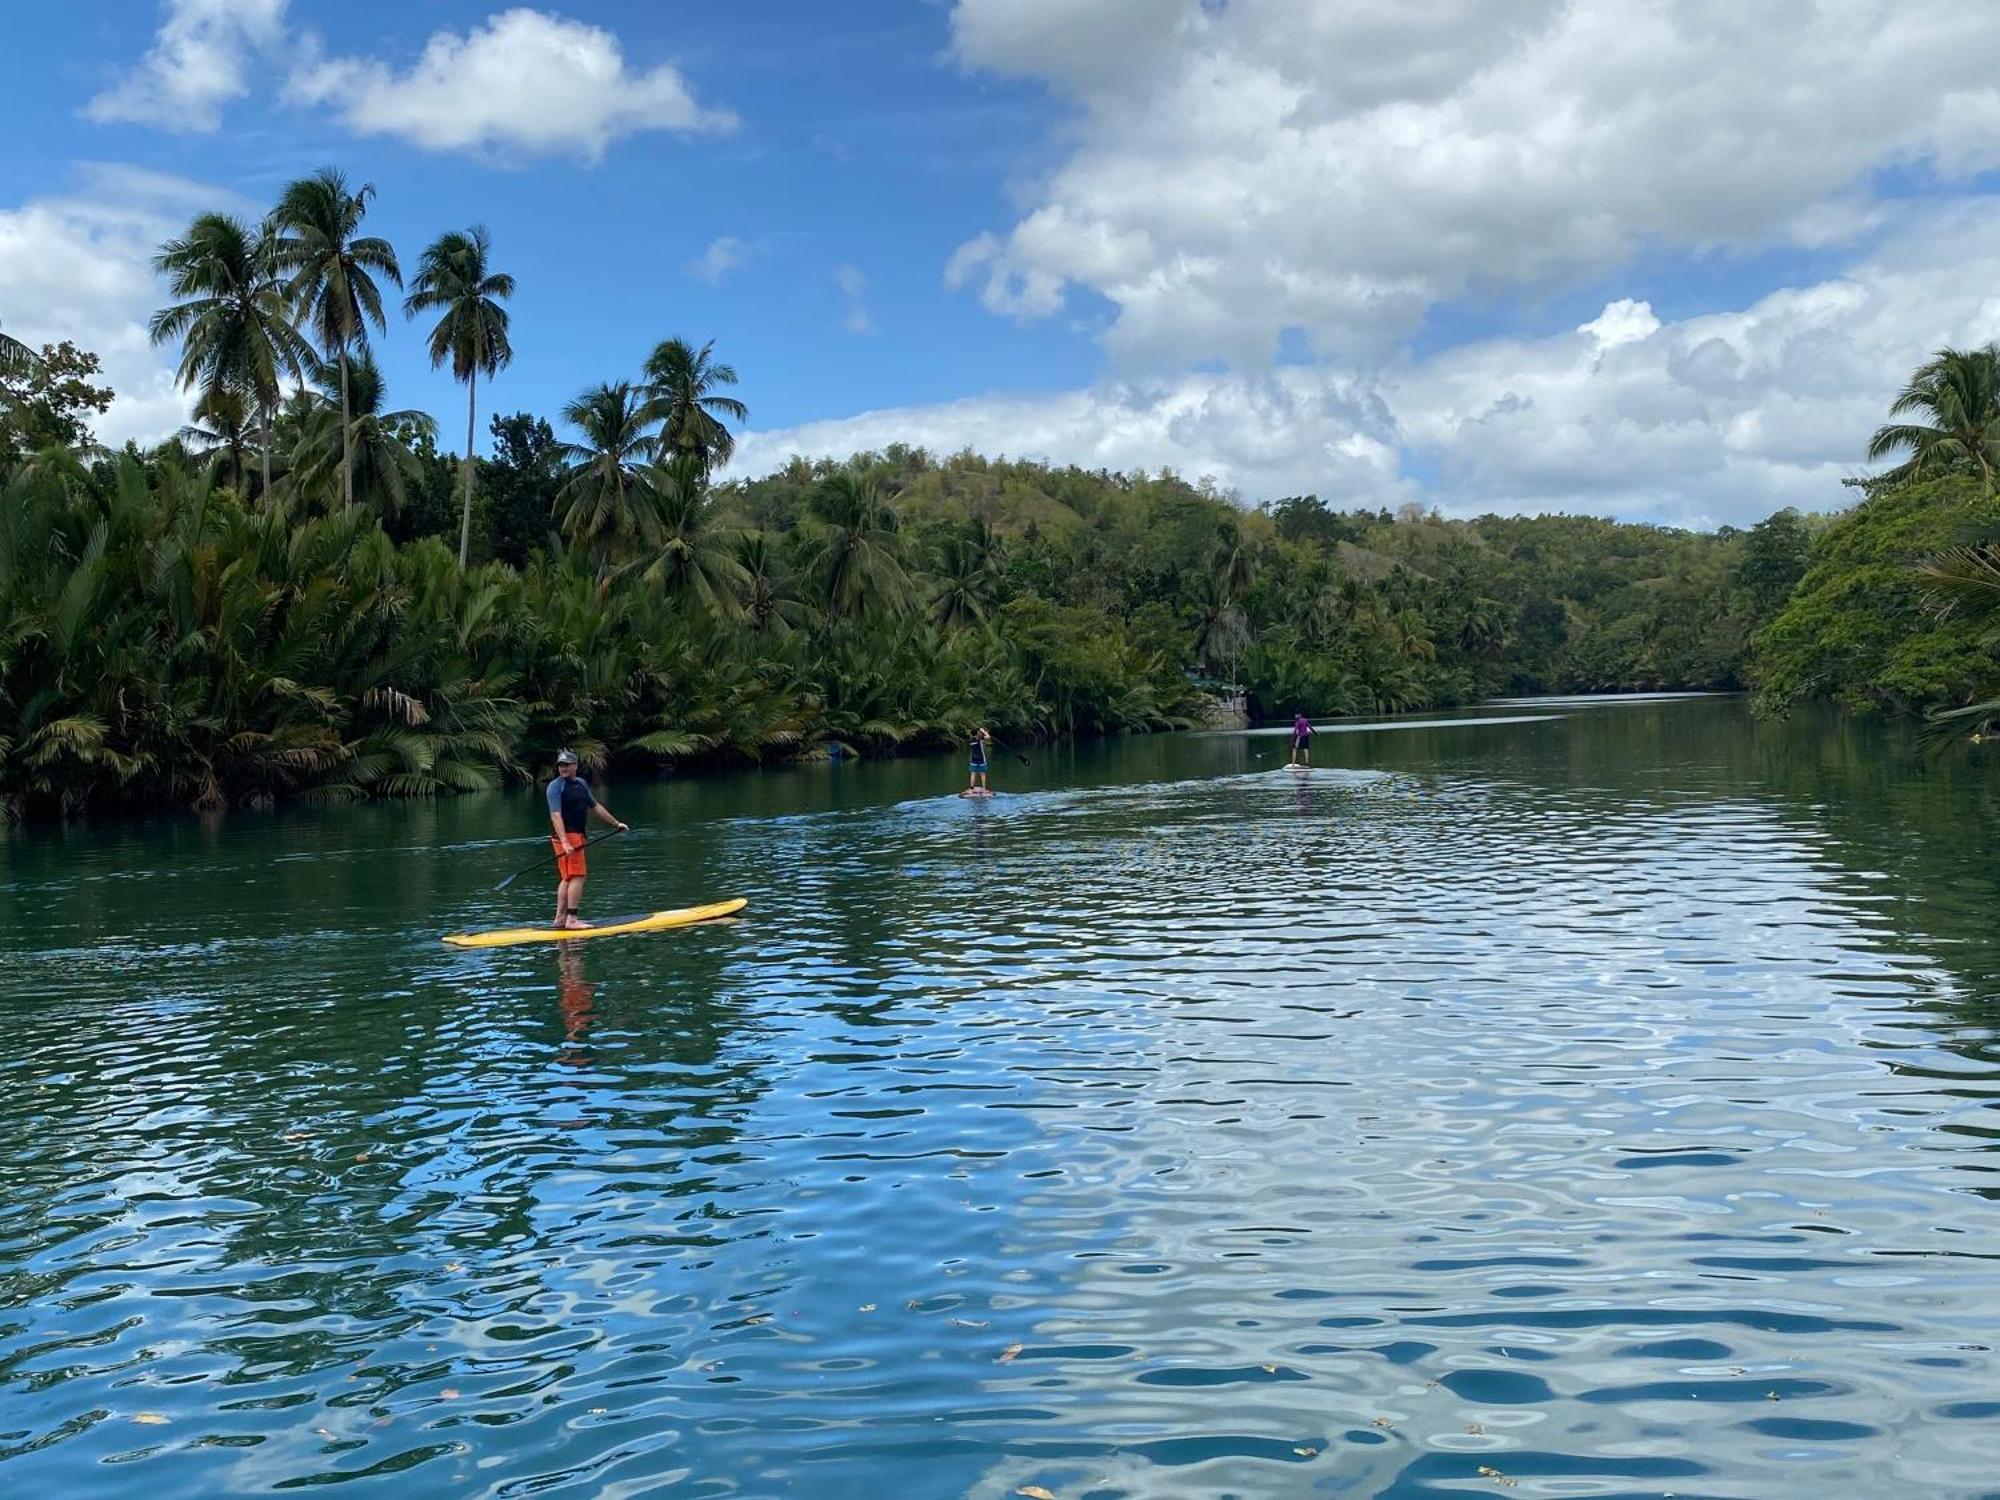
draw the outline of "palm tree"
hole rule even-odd
[[[656,345],[644,367],[650,418],[661,422],[657,441],[664,452],[680,452],[696,458],[708,472],[728,462],[735,442],[722,417],[740,423],[747,419],[747,408],[741,401],[714,393],[717,387],[735,385],[739,379],[733,366],[712,360],[713,340],[696,350],[680,338],[670,338]]]
[[[332,369],[322,365],[316,374],[322,391],[305,416],[294,458],[293,485],[308,493],[329,480],[336,467],[340,467],[350,488],[342,506],[350,505],[354,494],[375,502],[384,513],[393,513],[405,503],[410,483],[421,469],[410,442],[418,437],[435,437],[436,423],[427,413],[412,409],[385,411],[386,383],[370,351],[364,349],[349,365],[343,386]],[[344,392],[349,416],[342,430],[340,400]]]
[[[1893,483],[1930,477],[1967,463],[1979,474],[1989,494],[1994,491],[1996,466],[2000,466],[2000,346],[1990,344],[1974,350],[1943,349],[1917,371],[1891,408],[1892,415],[1921,412],[1932,420],[1926,423],[1892,423],[1877,430],[1867,447],[1870,459],[1908,450],[1912,457],[1879,478]]]
[[[559,444],[558,453],[569,466],[568,476],[554,500],[562,510],[561,523],[572,545],[591,547],[598,552],[600,572],[614,550],[652,539],[658,531],[651,495],[641,483],[639,469],[654,444],[646,430],[651,420],[645,401],[631,383],[621,382],[590,389],[563,409],[563,419],[583,433],[584,442]]]
[[[153,344],[181,339],[182,351],[178,377],[184,388],[199,387],[204,407],[235,391],[255,404],[263,452],[263,489],[270,491],[271,421],[285,375],[296,379],[311,362],[310,346],[293,324],[275,261],[276,237],[269,223],[257,231],[230,215],[211,213],[196,217],[186,234],[162,244],[153,264],[178,302],[154,314],[148,328]]]
[[[794,595],[789,578],[781,567],[769,534],[762,531],[754,531],[739,536],[737,558],[742,571],[741,593],[743,613],[753,631],[780,637],[788,635],[802,624],[806,615],[805,607]]]
[[[467,232],[446,232],[424,251],[404,310],[408,316],[439,308],[443,313],[430,336],[429,349],[433,369],[450,359],[455,378],[468,386],[468,413],[459,558],[461,570],[468,564],[475,466],[473,448],[476,413],[476,379],[481,372],[491,377],[512,361],[508,314],[498,301],[514,294],[515,282],[510,275],[489,271],[490,236],[484,226],[475,225]]]
[[[343,173],[329,167],[288,186],[273,216],[280,233],[274,249],[277,265],[294,273],[286,291],[322,347],[337,360],[340,374],[343,443],[349,434],[349,352],[358,343],[365,343],[368,324],[386,330],[380,292],[371,273],[379,273],[400,288],[403,283],[395,252],[387,240],[357,234],[374,190],[372,183],[351,192]],[[343,507],[352,505],[354,492],[351,448],[344,448],[341,468]]]
[[[192,456],[218,460],[226,454],[229,461],[230,483],[240,497],[245,491],[244,447],[251,425],[251,412],[242,390],[222,387],[205,394],[194,410],[195,422],[181,428],[179,435],[182,444]]]
[[[0,331],[0,376],[27,372],[36,362],[36,356],[28,345]]]
[[[731,617],[738,613],[738,591],[748,576],[734,554],[732,535],[711,525],[712,499],[700,460],[684,455],[647,468],[641,477],[654,498],[659,531],[658,550],[642,575],[646,582],[662,586],[670,598],[692,597],[717,616]]]
[[[890,614],[900,614],[908,602],[910,583],[901,561],[901,538],[897,518],[874,476],[849,470],[829,476],[808,499],[808,511],[820,524],[812,553],[828,620],[863,615],[877,609]]]
[[[930,621],[941,630],[969,627],[984,623],[988,616],[996,575],[997,543],[990,526],[984,520],[974,519],[960,532],[948,538],[939,550],[937,584],[930,606]]]
[[[1975,631],[1979,644],[1990,649],[2000,640],[2000,545],[1988,544],[1956,548],[1921,560],[1917,573],[1926,580],[1929,608],[1940,617],[1957,616]],[[2000,697],[1930,714],[1931,724],[1944,733],[1969,734],[1975,739],[1982,738],[1991,722],[2000,716]]]

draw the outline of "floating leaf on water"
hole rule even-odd
[[[868,1313],[877,1310],[877,1304],[872,1302],[860,1306],[859,1311],[864,1313]]]
[[[456,1399],[460,1393],[458,1389],[447,1387],[442,1390],[440,1394],[444,1399]]]
[[[313,1429],[315,1433],[329,1440],[334,1439],[335,1435],[331,1430],[322,1426]]]
[[[976,1329],[984,1329],[990,1326],[988,1322],[983,1320],[972,1320],[952,1317],[948,1321],[951,1326]]]
[[[1025,1346],[1019,1342],[1008,1346],[998,1357],[997,1362],[1003,1364],[1011,1363],[1015,1359],[1023,1352]]]
[[[1468,1423],[1464,1429],[1467,1434],[1474,1435],[1482,1435],[1484,1431],[1482,1424],[1476,1423]]]
[[[132,1419],[136,1423],[147,1425],[167,1425],[171,1419],[162,1414],[148,1411],[135,1414]]]
[[[307,1140],[311,1138],[309,1133],[301,1131],[288,1132],[284,1137],[284,1140],[289,1143],[297,1142]]]
[[[1306,1458],[1317,1456],[1319,1449],[1315,1447],[1302,1445],[1293,1447],[1294,1454]]]
[[[1492,1467],[1483,1465],[1478,1467],[1478,1474],[1482,1477],[1488,1478],[1505,1487],[1514,1487],[1518,1486],[1518,1481],[1505,1475],[1502,1471]]]
[[[369,1161],[370,1157],[368,1153],[360,1153],[355,1158],[356,1163],[365,1163]]]
[[[465,1269],[462,1263],[448,1263],[445,1268],[448,1273],[457,1273],[461,1272]]]
[[[1277,1364],[1266,1363],[1260,1365],[1260,1369],[1265,1373],[1270,1374],[1275,1374],[1278,1370]]]
[[[1040,1486],[1032,1485],[1025,1485],[1017,1488],[1014,1492],[1015,1496],[1023,1497],[1027,1500],[1057,1500],[1052,1492]]]
[[[1777,1401],[1781,1400],[1780,1395],[1775,1391],[1767,1391],[1766,1399],[1772,1401]]]

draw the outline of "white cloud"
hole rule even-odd
[[[745,246],[736,238],[724,236],[713,240],[702,255],[689,264],[687,274],[712,286],[719,285],[727,274],[742,264],[745,257]]]
[[[148,124],[172,131],[213,131],[220,126],[223,105],[249,92],[248,74],[256,55],[271,52],[282,38],[286,0],[164,0],[166,14],[149,52],[132,74],[90,101],[85,112],[92,121]]]
[[[394,135],[429,150],[496,149],[531,154],[573,153],[595,161],[615,139],[648,129],[707,134],[735,128],[734,115],[698,104],[678,70],[666,63],[644,72],[628,66],[617,37],[600,28],[532,9],[514,8],[495,15],[463,36],[447,30],[432,34],[416,64],[401,74],[379,58],[337,57],[312,60],[292,75],[287,92],[304,103],[330,105],[356,133]]]
[[[835,268],[834,279],[847,306],[841,324],[848,332],[859,335],[873,334],[874,326],[866,304],[868,277],[852,264],[844,263]]]
[[[1035,77],[1078,110],[1073,144],[1008,232],[972,239],[946,269],[995,311],[1022,318],[1055,314],[1072,287],[1103,295],[1118,311],[1107,342],[1127,370],[1169,370],[1212,357],[1261,368],[1287,328],[1303,329],[1315,349],[1345,358],[1379,359],[1440,301],[1604,273],[1643,245],[1693,248],[1847,244],[1883,219],[1866,186],[1878,169],[1924,162],[1961,177],[2000,165],[1999,6],[1911,6],[1903,0],[1681,0],[1665,6],[1623,0],[1088,0],[956,0],[953,50],[965,65]]]
[[[1335,504],[1394,505],[1419,493],[1410,471],[1437,471],[1421,497],[1453,512],[1571,510],[1692,526],[1747,525],[1785,505],[1827,510],[1848,503],[1839,478],[1862,470],[1864,444],[1911,370],[1936,347],[2000,339],[2000,199],[1978,199],[1913,213],[1883,245],[1826,281],[1773,291],[1737,310],[1664,323],[1645,302],[1621,298],[1575,330],[1544,338],[1491,340],[1367,371],[1291,366],[1267,372],[1203,372],[1051,395],[984,397],[743,435],[735,471],[767,472],[793,455],[839,455],[905,441],[945,453],[964,447],[1096,468],[1171,468],[1241,490],[1249,501],[1313,491]]]
[[[178,226],[175,192],[196,190],[195,184],[138,169],[99,166],[85,175],[84,190],[75,196],[40,198],[0,212],[0,319],[8,332],[33,346],[69,340],[103,358],[102,381],[115,391],[114,404],[93,426],[100,441],[115,447],[130,439],[146,444],[173,435],[187,419],[191,402],[175,385],[171,351],[152,348],[145,326],[160,297],[149,263],[157,244]],[[99,191],[108,183],[120,188],[112,194]]]

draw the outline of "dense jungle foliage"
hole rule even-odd
[[[103,452],[89,430],[110,399],[89,352],[0,340],[0,811],[10,818],[99,807],[242,805],[288,796],[432,795],[528,777],[568,744],[595,770],[941,747],[984,723],[1003,739],[1170,728],[1199,722],[1237,685],[1253,715],[1384,713],[1469,702],[1496,693],[1752,687],[1773,710],[1811,696],[1907,710],[1956,709],[1982,724],[1994,695],[1994,464],[2000,453],[1994,350],[1945,351],[1916,374],[1895,412],[1932,419],[1882,428],[1872,453],[1910,455],[1832,520],[1782,512],[1750,530],[1697,533],[1576,516],[1445,518],[1419,509],[1336,511],[1308,494],[1254,507],[1169,474],[1115,474],[901,448],[716,483],[745,410],[713,349],[666,338],[638,373],[580,394],[553,422],[525,412],[490,419],[491,457],[473,454],[478,382],[511,359],[505,301],[514,291],[480,229],[444,235],[424,252],[404,305],[410,317],[437,315],[427,346],[467,387],[465,452],[447,457],[428,413],[393,409],[368,341],[386,327],[381,285],[403,283],[393,247],[360,233],[370,195],[330,171],[293,185],[263,225],[204,214],[156,262],[175,301],[154,320],[198,400],[195,423],[153,451]]]

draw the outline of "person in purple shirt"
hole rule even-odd
[[[1314,729],[1302,712],[1296,712],[1292,731],[1292,753],[1291,766],[1298,768],[1310,767],[1310,745]]]

